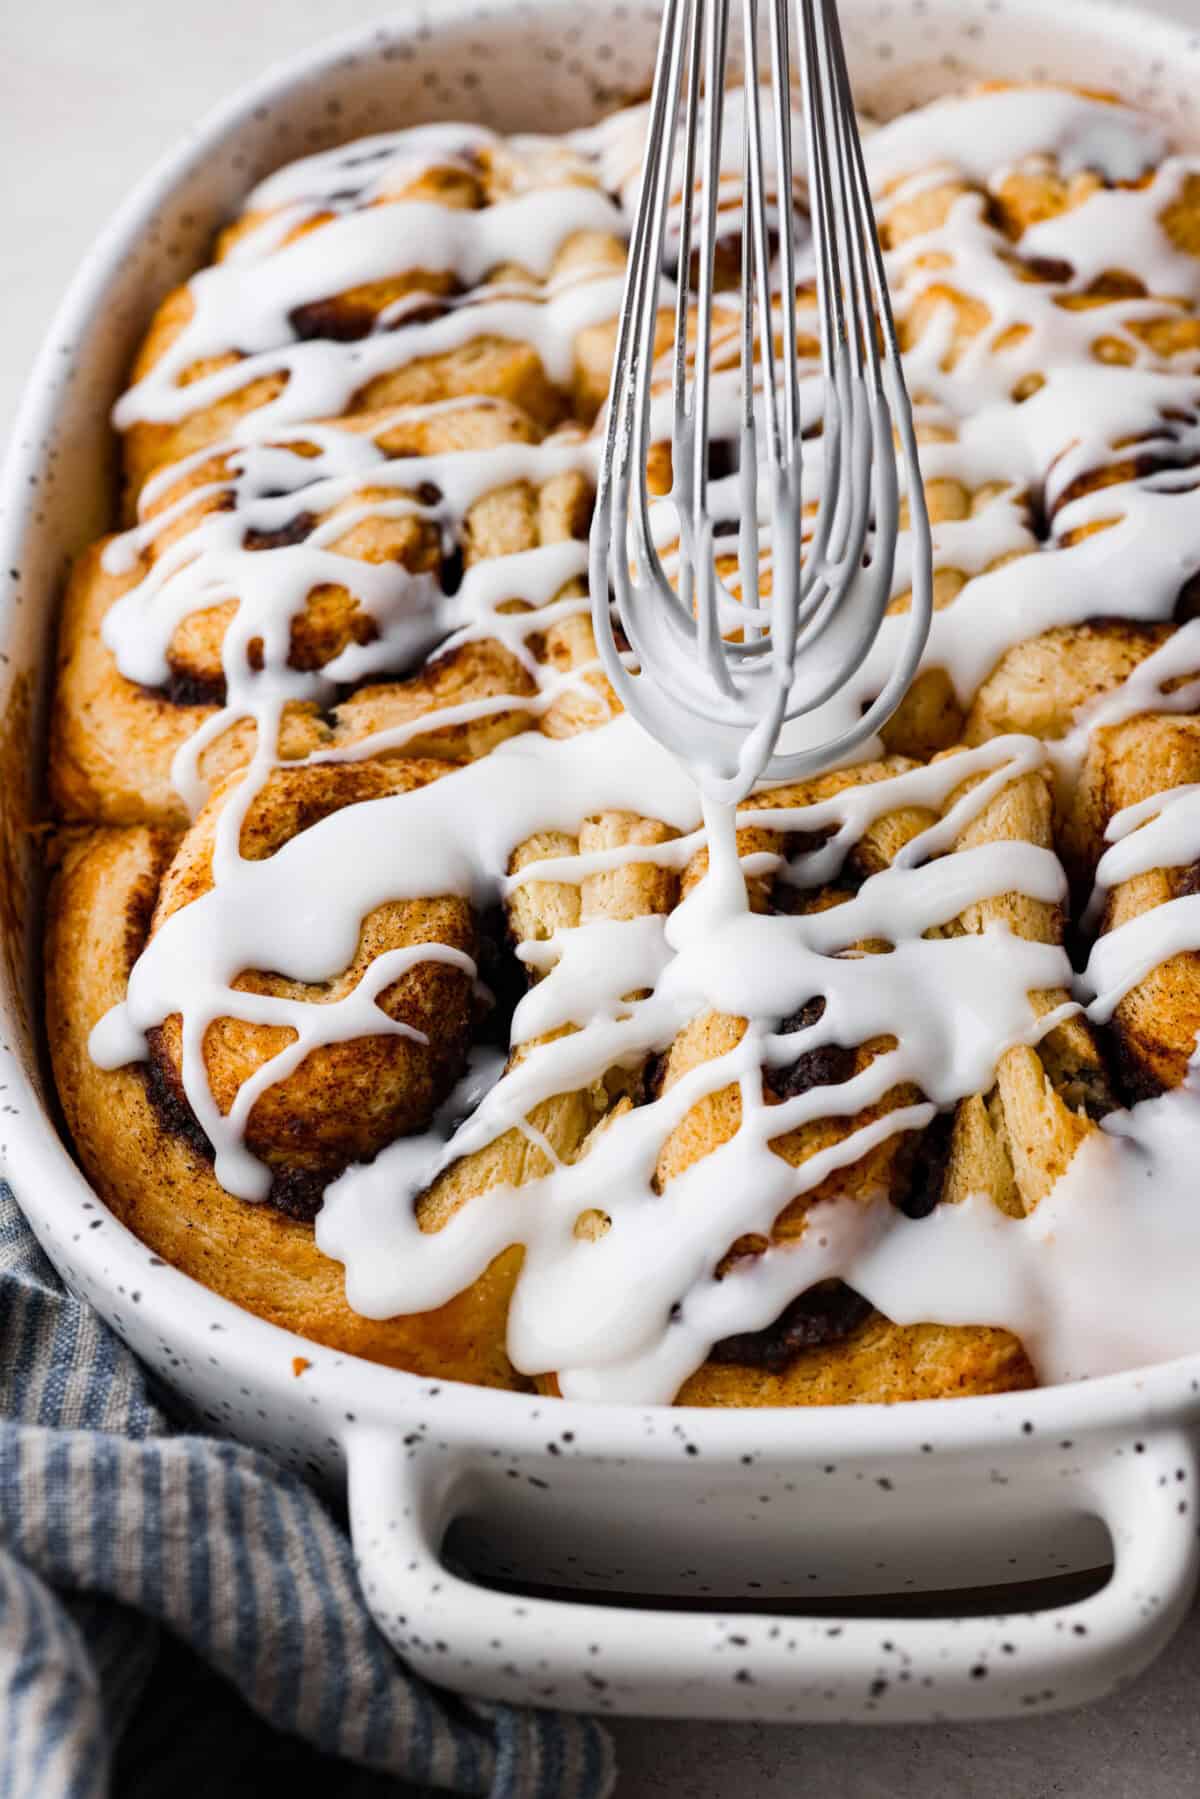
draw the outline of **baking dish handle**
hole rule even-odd
[[[438,1551],[447,1528],[478,1492],[469,1452],[405,1443],[394,1430],[358,1426],[347,1441],[352,1535],[364,1594],[379,1627],[410,1666],[432,1682],[484,1698],[620,1714],[832,1721],[976,1718],[1049,1710],[1098,1698],[1142,1670],[1166,1642],[1183,1616],[1195,1586],[1198,1562],[1196,1449],[1184,1429],[1151,1430],[1137,1445],[1095,1447],[1096,1465],[1081,1467],[1070,1499],[1105,1522],[1113,1543],[1114,1567],[1107,1584],[1087,1598],[1043,1611],[928,1618],[846,1617],[701,1611],[580,1602],[501,1592],[460,1577],[445,1566]]]

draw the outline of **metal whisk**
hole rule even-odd
[[[633,227],[590,548],[592,611],[600,658],[622,702],[662,743],[691,762],[710,797],[737,800],[765,773],[771,779],[797,779],[843,758],[887,721],[912,680],[929,630],[932,546],[909,410],[834,0],[797,0],[796,27],[811,239],[799,245],[793,181],[792,0],[766,0],[770,83],[760,73],[759,0],[742,0],[742,93],[727,84],[731,0],[665,0],[640,195]],[[673,529],[679,544],[673,585],[656,541],[647,478],[661,309],[669,307],[671,262],[675,276],[671,424]],[[889,602],[899,528],[899,463],[909,507],[911,602],[893,665],[865,712],[845,695],[875,643]],[[710,495],[715,355],[734,333],[740,341],[735,362],[720,378],[737,383],[737,522],[715,519]],[[716,272],[725,130],[739,109],[743,116],[740,292],[719,292]],[[797,339],[798,274],[814,281],[819,311],[821,374],[802,381]],[[720,524],[737,535],[738,592],[720,578],[714,551]],[[804,438],[819,426],[821,483],[805,521]],[[761,595],[759,509],[771,522],[770,597]],[[618,622],[637,672],[615,634]]]

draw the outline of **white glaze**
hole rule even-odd
[[[623,231],[645,115],[639,108],[567,141],[523,140],[516,155],[549,158],[559,179],[475,213],[340,200],[349,157],[312,158],[262,185],[250,202],[296,222],[320,205],[339,215],[310,237],[282,247],[283,225],[269,219],[228,263],[193,279],[194,319],[117,410],[118,424],[176,419],[268,372],[287,376],[283,394],[240,424],[234,512],[212,514],[147,570],[109,615],[105,635],[130,679],[161,682],[172,631],[198,605],[236,598],[237,625],[225,635],[226,709],[203,728],[206,742],[234,716],[252,716],[261,748],[218,833],[214,887],[160,929],[134,969],[127,1001],[97,1027],[92,1052],[106,1066],[145,1054],[144,1032],[175,1011],[184,1015],[184,1087],[217,1152],[217,1178],[243,1198],[262,1198],[270,1182],[240,1132],[254,1098],[318,1043],[390,1027],[372,999],[396,970],[385,956],[342,1008],[232,995],[235,974],[248,966],[321,981],[345,969],[361,919],[382,900],[458,892],[483,905],[530,879],[570,880],[639,859],[677,867],[708,836],[711,873],[671,918],[591,922],[523,951],[541,977],[514,1018],[515,1066],[467,1075],[472,1112],[447,1144],[437,1128],[350,1169],[329,1189],[316,1240],[343,1262],[355,1307],[375,1316],[435,1305],[463,1288],[506,1245],[527,1246],[510,1320],[509,1353],[529,1373],[557,1372],[564,1393],[667,1401],[720,1336],[763,1327],[815,1280],[841,1275],[897,1320],[1006,1324],[1020,1333],[1046,1380],[1096,1372],[1196,1345],[1190,1196],[1182,1190],[1200,1105],[1190,1087],[1106,1121],[1032,1220],[1006,1220],[988,1201],[939,1208],[929,1220],[901,1219],[884,1200],[822,1202],[799,1241],[711,1279],[730,1243],[887,1136],[987,1087],[1003,1051],[1036,1041],[1064,1015],[1035,1015],[1028,993],[1071,985],[1060,950],[993,932],[925,939],[922,931],[1009,890],[1056,904],[1064,896],[1058,863],[1047,852],[1012,842],[920,862],[947,849],[1003,783],[1049,760],[1033,739],[1010,738],[819,804],[754,813],[754,822],[835,834],[788,873],[801,886],[835,877],[848,848],[871,820],[903,803],[939,808],[969,775],[987,778],[837,911],[795,918],[750,914],[733,850],[732,818],[702,804],[690,778],[627,717],[557,742],[532,729],[430,788],[344,810],[250,864],[237,853],[239,825],[268,768],[281,706],[400,664],[450,629],[452,642],[498,637],[534,676],[536,696],[475,703],[519,706],[534,720],[562,689],[524,642],[547,612],[499,614],[516,592],[537,608],[582,572],[581,545],[558,545],[476,566],[452,599],[395,568],[372,568],[328,549],[347,516],[326,521],[304,545],[246,553],[238,533],[285,523],[298,506],[321,514],[366,486],[402,491],[363,508],[416,507],[415,487],[432,480],[444,495],[436,511],[452,535],[472,501],[499,481],[594,469],[595,445],[553,441],[533,447],[386,463],[365,436],[323,425],[317,463],[290,455],[285,434],[319,440],[312,417],[340,412],[372,375],[489,332],[533,343],[551,380],[569,380],[576,333],[613,315],[621,281],[609,270],[547,282],[557,252],[575,230]],[[984,303],[992,319],[949,361],[953,320],[947,309],[905,358],[920,418],[952,434],[926,445],[925,481],[944,476],[997,489],[975,514],[934,528],[936,563],[970,577],[954,604],[935,616],[926,666],[943,666],[963,703],[1013,643],[1100,614],[1169,619],[1181,584],[1200,568],[1200,533],[1176,490],[1188,477],[1153,473],[1058,505],[1075,477],[1123,459],[1122,443],[1185,460],[1195,447],[1195,363],[1159,364],[1127,336],[1133,367],[1104,368],[1091,357],[1094,336],[1172,310],[1158,298],[1107,303],[1100,313],[1055,305],[1060,288],[1018,280],[976,194],[958,200],[944,224],[888,256],[898,318],[940,280]],[[1150,294],[1196,296],[1197,273],[1156,221],[1195,159],[1165,158],[1155,122],[1048,90],[944,100],[871,133],[866,150],[883,217],[932,179],[930,170],[996,181],[997,170],[1056,152],[1065,172],[1097,164],[1128,181],[1161,164],[1139,192],[1103,192],[1033,228],[1020,253],[1071,264],[1070,288],[1130,255]],[[541,1100],[634,1065],[709,1007],[749,1021],[737,1047],[615,1120],[581,1160],[467,1204],[438,1234],[421,1234],[412,1200],[438,1169],[516,1126]],[[293,343],[287,315],[298,306],[420,261],[471,288],[433,320],[350,343]],[[1176,949],[1200,945],[1200,902],[1179,901],[1099,942],[1078,993],[1094,1017]],[[286,667],[288,622],[321,579],[349,587],[380,627],[368,650],[300,677]],[[293,1023],[298,1040],[248,1085],[223,1119],[208,1090],[200,1047],[209,1020],[230,1014]],[[591,813],[614,809],[655,817],[682,836],[662,847],[559,858],[509,876],[509,856],[535,829],[572,832]],[[1165,799],[1156,815],[1116,821],[1101,884],[1200,853],[1194,794]],[[496,148],[490,134],[448,127],[372,140],[361,201],[395,190],[425,167]],[[737,1083],[743,1112],[738,1133],[657,1193],[654,1163],[668,1132],[700,1097]],[[763,1104],[761,1069],[824,1043],[898,1039],[853,1081]],[[1065,779],[1089,730],[1164,699],[1160,682],[1196,670],[1186,628],[1048,757]],[[769,1142],[815,1116],[853,1115],[902,1080],[925,1094],[794,1170]],[[892,619],[849,688],[810,727],[823,737],[856,715],[883,683],[904,621]],[[109,567],[130,571],[172,514],[144,523],[109,552]],[[184,388],[175,379],[192,359],[237,348],[245,360]],[[496,262],[519,262],[534,279],[510,290],[480,287]],[[820,992],[819,1023],[780,1037],[778,1021]],[[732,383],[714,382],[714,432],[737,423]],[[1121,1290],[1156,1291],[1155,1318],[1132,1323]],[[572,1233],[580,1211],[599,1209],[612,1221],[598,1240]],[[431,720],[380,735],[347,753],[397,746]],[[884,936],[890,956],[838,957],[850,943]],[[1022,490],[1054,514],[1040,545]],[[194,805],[196,744],[177,778]],[[670,503],[655,508],[655,537],[673,536]],[[819,495],[819,445],[806,460],[808,492]],[[1023,404],[1011,396],[1026,376],[1045,384]],[[819,383],[805,386],[805,417],[819,416]],[[532,1041],[564,1023],[578,1027],[549,1046]],[[265,666],[250,670],[246,646],[258,636]],[[1067,532],[1117,521],[1067,548]],[[908,584],[902,538],[893,593]]]

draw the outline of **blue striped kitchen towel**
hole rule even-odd
[[[431,1688],[404,1667],[372,1624],[358,1590],[348,1537],[312,1491],[265,1456],[218,1438],[173,1433],[134,1357],[95,1314],[65,1290],[31,1234],[8,1187],[0,1182],[0,1799],[98,1799],[110,1791],[113,1754],[154,1662],[160,1625],[175,1633],[236,1687],[249,1706],[278,1729],[338,1756],[401,1776],[420,1787],[509,1799],[604,1799],[614,1781],[611,1745],[602,1728],[587,1718],[464,1701]]]

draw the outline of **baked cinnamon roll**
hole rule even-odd
[[[129,503],[153,472],[223,440],[247,414],[266,407],[290,420],[486,396],[506,400],[548,429],[572,413],[593,416],[605,398],[611,349],[604,322],[549,321],[545,353],[540,353],[537,314],[553,310],[576,281],[621,275],[624,254],[619,210],[600,187],[595,162],[559,145],[526,156],[517,144],[464,125],[445,131],[418,129],[408,146],[381,145],[379,157],[313,158],[282,171],[254,192],[244,212],[218,239],[215,256],[222,300],[244,323],[240,345],[207,331],[194,282],[175,290],[161,303],[133,366],[133,391],[123,406]],[[282,305],[276,300],[280,260],[287,264],[292,288]],[[306,410],[309,390],[336,396],[335,406]],[[372,338],[367,354],[328,351]],[[524,312],[526,331],[513,330],[512,307]]]

